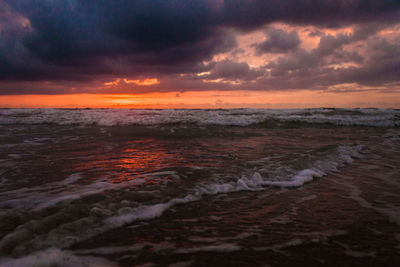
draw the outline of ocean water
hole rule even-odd
[[[400,256],[400,111],[384,109],[309,109],[287,110],[236,109],[228,110],[141,110],[87,109],[0,109],[0,266],[294,266],[397,266]]]

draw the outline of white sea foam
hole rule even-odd
[[[252,232],[244,232],[235,236],[227,237],[216,237],[218,236],[212,237],[207,237],[193,236],[189,236],[188,239],[189,240],[193,242],[208,243],[219,243],[228,241],[245,239],[253,236],[257,236],[259,234]]]
[[[303,202],[317,198],[317,195],[309,195],[311,196],[307,196],[302,198],[295,202],[298,203],[303,203]]]
[[[345,249],[345,254],[352,257],[357,258],[374,257],[375,257],[376,253],[375,251],[365,252],[352,250],[349,245],[336,241],[333,242],[341,246]]]
[[[144,205],[137,208],[130,214],[121,215],[108,218],[105,222],[108,225],[107,228],[111,226],[112,228],[119,227],[132,222],[140,220],[146,220],[153,219],[162,215],[162,213],[171,207],[178,204],[182,204],[195,201],[200,200],[200,195],[190,194],[183,198],[175,198],[165,203],[161,203],[153,205]]]
[[[169,267],[185,267],[192,266],[193,262],[194,261],[183,261],[185,262],[180,262],[174,263],[169,265]]]
[[[326,175],[331,172],[338,171],[338,168],[353,162],[353,158],[358,158],[363,156],[360,153],[363,148],[359,144],[354,146],[339,146],[334,153],[314,162],[310,168],[301,170],[299,171],[289,179],[286,177],[275,177],[275,180],[266,179],[261,176],[260,173],[256,172],[250,177],[243,177],[235,182],[220,184],[209,184],[204,186],[200,189],[202,193],[214,195],[215,194],[232,192],[243,191],[252,191],[263,190],[263,186],[292,187],[298,187],[308,182],[312,181],[315,177],[319,178]]]
[[[325,242],[331,238],[331,237],[342,236],[347,234],[347,232],[343,230],[337,230],[331,229],[333,230],[329,230],[318,232],[311,232],[297,233],[296,235],[302,237],[300,238],[295,238],[285,242],[277,244],[273,244],[268,246],[256,247],[252,248],[256,251],[265,251],[270,250],[278,252],[287,248],[294,247],[304,244],[311,243],[318,243]]]
[[[343,230],[342,230],[333,229],[329,230],[314,232],[308,232],[296,233],[296,236],[307,237],[312,242],[316,243],[320,242],[324,242],[328,240],[329,238],[339,236],[343,236],[347,234],[347,232]]]
[[[260,247],[252,248],[256,251],[265,251],[270,250],[275,251],[279,251],[282,249],[302,245],[304,242],[304,240],[297,238],[295,239],[293,239],[281,244],[276,244],[269,246]]]
[[[76,173],[69,176],[63,180],[49,183],[38,186],[7,191],[0,193],[0,207],[8,207],[38,210],[52,206],[64,201],[70,201],[106,191],[107,190],[113,190],[128,186],[139,185],[156,178],[161,175],[176,175],[176,172],[170,171],[163,172],[157,172],[144,174],[140,175],[132,176],[130,180],[123,183],[115,183],[109,182],[109,178],[112,178],[112,175],[104,175],[104,177],[90,184],[74,184],[82,178],[81,173]]]
[[[108,247],[101,247],[90,249],[81,249],[73,252],[76,254],[83,255],[95,255],[99,254],[104,255],[110,255],[120,253],[128,253],[137,252],[141,250],[146,247],[151,247],[153,252],[162,252],[168,250],[175,249],[176,245],[173,243],[168,242],[154,243],[148,242],[145,242],[137,244],[130,246]]]
[[[106,190],[112,189],[118,186],[118,184],[112,184],[104,181],[100,181],[87,185],[81,185],[75,186],[70,184],[80,179],[79,175],[73,175],[63,181],[50,183],[35,187],[19,189],[0,193],[0,207],[7,207],[39,210],[59,203],[60,202],[70,200],[74,200],[86,196],[102,192]]]
[[[106,267],[119,266],[102,258],[85,256],[83,257],[79,257],[67,251],[62,251],[55,248],[51,248],[46,250],[37,252],[24,257],[15,259],[7,258],[0,259],[0,266],[7,267],[24,267],[28,266],[47,267],[57,266],[70,267]]]
[[[131,125],[135,124],[144,125],[151,125],[171,123],[189,123],[225,125],[234,125],[243,126],[258,123],[267,120],[274,120],[285,122],[327,123],[339,125],[352,125],[386,127],[400,126],[400,111],[388,109],[300,109],[281,110],[261,109],[205,110],[140,110],[118,109],[76,109],[72,110],[54,109],[4,109],[0,111],[0,124],[36,124],[49,123],[63,125],[73,124],[86,125],[90,125],[95,124],[103,126],[124,125]]]
[[[200,252],[220,252],[218,253],[225,252],[232,252],[240,250],[240,246],[237,245],[232,243],[223,243],[221,244],[213,245],[198,247],[189,248],[185,249],[180,249],[176,250],[176,253],[181,254],[193,253]]]
[[[387,203],[384,202],[385,206],[383,207],[378,206],[368,201],[364,198],[362,196],[362,190],[357,186],[349,182],[343,181],[335,181],[336,183],[341,184],[347,187],[351,190],[350,193],[349,197],[359,203],[360,206],[366,208],[371,209],[377,212],[387,216],[389,220],[395,223],[400,226],[400,207]]]

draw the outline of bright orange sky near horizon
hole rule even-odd
[[[79,94],[57,95],[18,95],[0,96],[0,107],[7,108],[140,108],[158,108],[162,109],[167,108],[315,108],[322,107],[365,108],[369,107],[388,108],[400,108],[400,95],[397,93],[388,93],[384,94],[376,92],[372,92],[368,94],[357,92],[343,94],[337,93],[330,93],[306,90],[301,91],[281,92],[245,91],[200,91],[134,94]]]

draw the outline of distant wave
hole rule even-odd
[[[101,126],[134,125],[196,124],[201,125],[221,125],[242,126],[257,125],[263,127],[297,127],[306,124],[348,126],[400,127],[400,110],[386,109],[344,109],[320,108],[318,109],[218,109],[213,110],[185,109],[166,109],[162,110],[148,109],[141,110],[133,109],[0,109],[0,125],[15,124],[45,124],[68,125],[97,125]]]

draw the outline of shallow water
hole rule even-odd
[[[122,266],[143,265],[200,266],[204,265],[221,266],[243,265],[248,266],[339,265],[343,266],[374,265],[394,266],[400,259],[400,179],[399,175],[400,145],[399,112],[394,110],[185,110],[6,110],[0,110],[0,266],[28,266],[34,263],[64,266]]]

